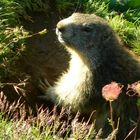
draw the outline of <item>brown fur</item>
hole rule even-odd
[[[86,14],[74,13],[73,15],[65,19],[60,21],[57,25],[56,33],[60,42],[64,45],[66,49],[69,53],[71,57],[68,70],[62,74],[55,84],[47,89],[44,86],[44,84],[41,84],[41,88],[44,90],[45,94],[44,98],[62,106],[71,106],[74,112],[79,111],[84,114],[90,115],[93,110],[97,110],[94,117],[96,120],[96,126],[97,130],[103,127],[104,131],[104,136],[110,133],[110,129],[107,125],[107,119],[109,115],[108,103],[102,98],[101,91],[102,87],[107,84],[113,81],[119,82],[125,86],[136,81],[140,80],[140,61],[133,55],[129,51],[125,49],[117,36],[114,32],[105,21],[101,18],[93,14]],[[120,116],[120,125],[118,135],[119,140],[124,138],[131,130],[134,127],[130,120],[137,121],[138,113],[136,103],[136,97],[131,97],[127,96],[125,92],[120,95],[119,99],[113,102],[114,118],[117,124],[117,121]]]

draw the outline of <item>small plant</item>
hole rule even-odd
[[[89,121],[85,122],[84,121],[80,122],[79,119],[79,113],[72,117],[71,110],[62,108],[59,114],[58,114],[55,106],[51,112],[47,109],[45,109],[36,107],[38,111],[36,116],[33,116],[33,113],[30,108],[26,107],[24,103],[20,104],[20,100],[16,101],[13,103],[11,103],[6,100],[6,97],[1,91],[0,96],[0,112],[1,110],[0,117],[0,130],[1,128],[0,134],[0,138],[3,138],[2,139],[6,137],[9,139],[7,140],[19,139],[23,140],[28,139],[46,139],[50,140],[57,139],[66,139],[85,140],[92,139],[95,137],[99,139],[100,139],[101,133],[102,132],[95,133],[94,124],[94,123],[90,124]]]
[[[126,46],[128,46],[134,49],[134,52],[135,50],[138,54],[139,53],[139,49],[138,49],[140,45],[140,37],[139,39],[140,33],[140,26],[135,25],[135,24],[124,19],[124,15],[122,14],[117,16],[116,16],[109,19],[109,23],[116,32],[121,38]]]
[[[16,74],[16,71],[13,65],[17,59],[21,56],[21,54],[25,49],[25,39],[32,37],[36,35],[41,35],[46,33],[48,31],[45,29],[37,33],[30,35],[29,36],[29,32],[25,31],[23,27],[22,25],[21,27],[20,16],[21,14],[25,13],[23,7],[13,0],[13,1],[4,0],[0,2],[2,6],[0,8],[0,64],[1,62],[0,69],[0,82],[1,82],[8,76]],[[14,70],[12,70],[12,66],[13,68]]]
[[[105,1],[99,0],[92,0],[94,1],[90,0],[88,0],[83,4],[84,6],[84,8],[86,12],[90,13],[94,13],[105,18],[108,17],[109,13],[109,0],[103,0]]]
[[[115,82],[113,82],[109,84],[104,86],[102,89],[102,96],[107,100],[105,101],[109,101],[110,113],[110,120],[109,121],[112,127],[112,130],[115,131],[114,122],[113,117],[113,113],[112,102],[117,99],[118,99],[119,96],[121,92],[123,86]],[[116,129],[117,131],[118,129],[118,125]]]
[[[139,24],[140,26],[140,9],[134,9],[136,10],[131,9],[133,10],[130,9],[128,10],[124,12],[123,11],[124,17],[124,18],[130,22],[131,22],[138,26]]]
[[[118,121],[117,127],[115,130],[114,124],[113,117],[113,113],[112,102],[117,99],[118,99],[119,96],[122,91],[123,85],[119,84],[115,82],[111,82],[110,84],[106,85],[102,88],[102,96],[106,99],[104,100],[109,101],[110,113],[110,117],[109,121],[112,127],[113,132],[114,131],[116,130],[117,131],[119,127],[119,118]],[[125,93],[130,96],[135,96],[137,95],[139,97],[140,91],[140,81],[139,81],[137,82],[136,82],[130,85],[128,85],[128,91]],[[138,117],[137,123],[136,123],[134,128],[129,132],[125,138],[125,140],[133,133],[135,133],[139,123],[140,121]],[[138,104],[138,109],[139,107],[139,100],[138,98],[137,106]],[[114,139],[116,139],[115,135],[114,134]],[[140,113],[139,111],[139,115],[140,117]]]
[[[71,13],[72,10],[74,13],[77,9],[78,7],[79,9],[78,5],[79,7],[81,3],[84,3],[79,1],[81,0],[73,1],[75,0],[56,0],[56,8],[61,16],[62,13]],[[69,10],[70,12],[68,12]]]
[[[49,7],[48,1],[38,0],[21,0],[23,1],[17,0],[12,0],[18,3],[19,5],[23,5],[22,6],[24,10],[24,11],[31,12],[35,11],[42,12],[40,11],[44,12],[42,11],[47,11]]]
[[[11,72],[10,68],[13,62],[19,57],[21,53],[24,49],[25,48],[24,44],[24,40],[22,40],[18,41],[21,36],[26,36],[28,33],[24,31],[23,27],[21,26],[20,25],[19,17],[18,15],[19,11],[22,11],[22,7],[19,7],[19,5],[12,1],[4,0],[0,2],[2,5],[0,9],[0,64],[1,62],[0,69],[0,79],[2,83],[2,79],[3,79],[8,76],[8,73],[11,73],[10,70]],[[15,26],[16,25],[18,26]],[[14,75],[14,72],[13,73]]]

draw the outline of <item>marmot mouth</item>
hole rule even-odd
[[[61,36],[63,35],[58,34],[60,35],[57,35],[59,42],[65,45],[67,43],[63,40],[65,39]]]
[[[63,37],[62,38],[62,34],[56,27],[56,34],[58,39],[60,43],[65,44],[66,44]]]

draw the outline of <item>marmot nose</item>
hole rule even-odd
[[[57,30],[62,33],[65,31],[65,27],[62,21],[60,21],[57,25]]]
[[[57,26],[58,31],[62,33],[65,31],[65,27],[63,26]]]

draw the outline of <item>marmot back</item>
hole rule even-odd
[[[68,71],[64,72],[57,81],[54,86],[47,89],[42,86],[43,91],[44,90],[45,94],[44,98],[47,100],[51,100],[53,103],[58,104],[64,106],[71,106],[74,112],[79,111],[84,114],[90,115],[93,110],[97,110],[94,117],[96,120],[96,126],[97,130],[103,128],[109,135],[110,131],[106,128],[107,120],[108,116],[109,118],[108,103],[102,98],[101,91],[102,87],[107,84],[113,81],[119,82],[125,86],[136,81],[140,80],[140,61],[133,55],[129,51],[125,49],[117,36],[112,29],[105,20],[93,14],[87,14],[75,13],[69,17],[60,21],[57,25],[56,32],[58,39],[61,43],[71,55]],[[117,121],[120,116],[120,125],[118,135],[118,139],[123,139],[131,131],[133,127],[131,121],[132,120],[136,122],[138,117],[138,112],[136,104],[136,97],[130,97],[123,92],[117,101],[113,101],[114,113],[114,118],[117,124]]]

